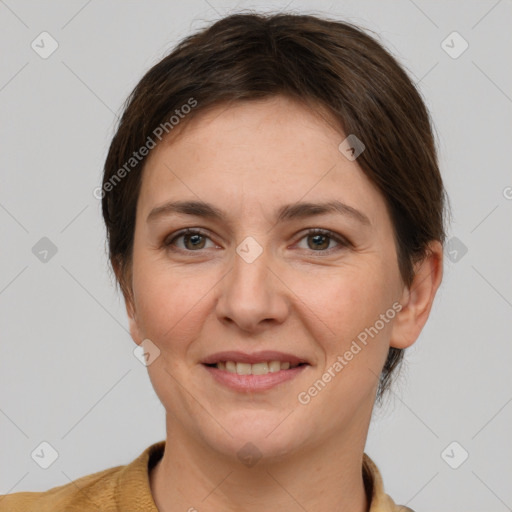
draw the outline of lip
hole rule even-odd
[[[274,351],[263,351],[255,352],[250,354],[239,351],[225,351],[212,354],[201,361],[204,365],[215,364],[221,361],[230,361],[253,364],[270,361],[290,362],[292,365],[303,363],[311,364],[306,360],[290,354]],[[274,374],[280,373],[279,371]]]
[[[262,375],[241,375],[221,370],[216,367],[207,366],[204,364],[202,365],[217,382],[235,391],[242,392],[255,392],[268,390],[278,385],[295,378],[303,372],[310,364],[306,364],[285,370],[281,370],[274,373],[269,373]],[[228,361],[234,359],[227,359]]]

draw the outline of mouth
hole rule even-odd
[[[234,374],[243,375],[265,375],[269,373],[274,373],[295,368],[309,364],[304,362],[300,363],[292,363],[288,361],[271,360],[252,364],[248,363],[232,361],[220,361],[216,363],[205,364],[205,366]]]
[[[254,392],[268,390],[295,378],[312,365],[309,362],[294,355],[268,351],[250,354],[239,352],[232,351],[213,354],[202,361],[202,365],[217,383],[239,392]]]

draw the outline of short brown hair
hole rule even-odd
[[[180,127],[199,113],[220,104],[284,95],[316,109],[327,111],[346,135],[355,134],[366,146],[356,161],[384,197],[394,228],[399,268],[403,282],[410,287],[414,274],[413,265],[427,255],[429,241],[445,241],[445,212],[447,199],[438,166],[436,150],[429,114],[414,84],[392,55],[375,39],[356,26],[349,23],[309,15],[249,13],[231,15],[184,39],[172,51],[145,74],[125,102],[124,111],[110,146],[104,167],[102,206],[109,247],[109,258],[125,297],[131,297],[131,264],[137,203],[145,158],[139,158],[129,170],[126,165],[135,152],[146,145],[158,126],[167,126],[166,132],[171,133],[170,117],[193,98],[196,106],[188,109],[186,116],[180,116]],[[390,386],[390,376],[403,358],[403,350],[391,347],[379,381],[378,400]]]

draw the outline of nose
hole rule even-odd
[[[218,291],[219,295],[216,306],[217,316],[221,322],[236,325],[240,329],[247,332],[256,333],[261,331],[273,324],[277,325],[284,322],[288,314],[289,304],[287,293],[288,288],[280,278],[277,265],[272,264],[272,256],[264,250],[254,261],[246,260],[237,253],[234,255],[232,269],[219,284]]]

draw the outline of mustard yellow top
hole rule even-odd
[[[64,485],[55,487],[43,492],[20,492],[0,496],[0,512],[159,512],[152,497],[149,481],[149,471],[162,457],[166,441],[160,441],[148,447],[135,460],[128,464],[111,468],[82,477]],[[367,454],[363,454],[363,473],[364,483],[367,494],[371,498],[369,512],[414,512],[409,508],[396,505],[384,491],[382,478],[377,467]]]

